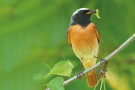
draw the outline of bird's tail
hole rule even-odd
[[[95,87],[96,86],[98,81],[97,78],[95,70],[90,71],[92,72],[87,73],[87,76],[88,86],[93,87]],[[83,60],[83,64],[85,68],[86,69],[87,69],[96,64],[96,58],[90,58],[92,59],[87,59]]]
[[[87,76],[88,86],[93,87],[95,87],[97,84],[97,79],[95,70],[92,71],[87,74]]]

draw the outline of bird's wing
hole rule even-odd
[[[67,39],[68,43],[72,48],[71,41],[70,29],[68,29],[67,34]]]
[[[101,37],[99,32],[96,26],[95,27],[95,32],[97,37],[98,43],[100,43],[100,39]]]

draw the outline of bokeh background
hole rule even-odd
[[[66,35],[68,27],[70,22],[70,18],[72,14],[76,9],[84,7],[91,9],[99,9],[100,13],[101,19],[97,19],[96,17],[92,16],[92,22],[94,22],[99,30],[101,35],[101,43],[100,47],[99,56],[103,58],[109,54],[121,44],[129,37],[135,32],[135,0],[71,0],[12,0],[0,0],[0,90],[42,90],[45,86],[43,79],[52,67],[58,62],[64,60],[69,60],[73,63],[74,67],[73,71],[71,76],[76,75],[78,71],[80,66],[80,62],[74,54],[72,50],[67,43]],[[106,90],[135,90],[135,42],[133,42],[112,59],[113,60],[109,63],[108,72],[108,77],[105,81],[106,85]],[[85,77],[79,81],[79,79],[66,86],[64,90],[94,90],[87,86],[87,82]]]

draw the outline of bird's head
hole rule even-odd
[[[77,25],[78,24],[83,26],[87,26],[90,22],[90,18],[93,13],[95,14],[97,12],[94,10],[90,10],[86,8],[81,8],[77,10],[72,14],[70,25]]]

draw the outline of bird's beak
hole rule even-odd
[[[98,19],[100,19],[99,12],[99,10],[98,9],[94,10],[91,10],[84,14],[89,14],[90,15],[94,14]]]
[[[96,10],[93,10],[90,12],[96,16]]]
[[[84,14],[93,14],[93,12],[95,16],[96,14],[96,10],[91,10],[86,13]]]
[[[99,12],[99,10],[98,9],[90,11],[90,14],[94,14],[98,19],[100,19]]]
[[[91,11],[89,11],[84,14],[91,14]]]

